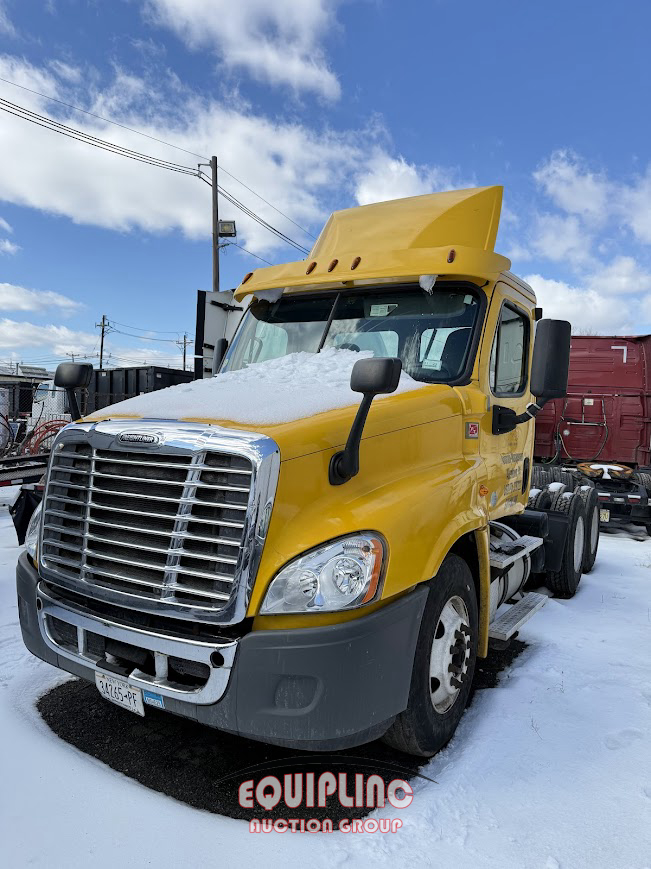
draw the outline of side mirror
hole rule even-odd
[[[396,358],[370,358],[357,361],[352,369],[350,384],[352,390],[364,394],[350,432],[344,450],[332,456],[329,468],[329,482],[333,485],[340,485],[348,481],[359,472],[359,451],[363,430],[371,404],[376,395],[392,393],[398,388],[402,366],[401,360]]]
[[[219,368],[228,348],[228,340],[224,338],[216,340],[213,356],[212,371],[213,375],[217,374]]]
[[[564,397],[567,392],[570,354],[571,326],[569,322],[560,320],[542,319],[537,323],[531,371],[530,388],[533,395],[545,402],[551,399]],[[541,406],[541,401],[536,402]]]
[[[536,398],[536,402],[528,405],[525,412],[517,415],[513,409],[495,405],[493,411],[492,430],[493,434],[501,434],[513,431],[518,424],[526,422],[535,417],[547,401],[565,396],[567,392],[570,353],[571,325],[568,321],[544,319],[537,322],[530,377],[530,391]]]
[[[84,388],[88,386],[92,376],[93,368],[92,364],[64,363],[58,365],[55,373],[54,382],[55,386],[60,388],[71,389]]]
[[[86,388],[90,383],[94,367],[90,364],[62,363],[58,365],[55,374],[54,381],[55,387],[65,388],[70,408],[70,410],[73,420],[79,419],[81,415],[75,393],[75,389],[82,388]]]
[[[358,360],[354,365],[351,374],[350,386],[353,391],[372,395],[393,393],[396,389],[399,383],[402,366],[401,360],[397,358],[370,358]]]

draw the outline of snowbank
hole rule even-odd
[[[301,352],[251,365],[244,369],[138,396],[115,404],[91,414],[88,419],[104,418],[113,414],[160,419],[208,418],[263,425],[284,423],[360,403],[360,395],[350,390],[350,375],[356,361],[373,356],[372,352],[329,348],[317,354]],[[397,393],[424,387],[424,383],[416,381],[403,371]]]

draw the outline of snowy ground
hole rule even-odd
[[[651,857],[651,541],[637,542],[622,536],[602,536],[598,562],[573,601],[551,601],[520,633],[528,646],[496,688],[478,694],[449,747],[421,770],[438,783],[414,779],[415,798],[409,809],[385,811],[380,816],[400,816],[405,826],[395,834],[249,834],[248,824],[198,811],[148,790],[56,738],[35,711],[35,700],[67,677],[26,653],[19,635],[13,570],[18,553],[10,518],[0,506],[0,731],[2,742],[0,841],[4,865],[12,867],[141,866],[245,866],[262,862],[270,867],[290,865],[375,867],[380,866],[485,867],[526,869],[649,869]]]

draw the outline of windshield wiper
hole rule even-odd
[[[316,353],[320,353],[327,339],[327,336],[334,318],[341,295],[341,293],[337,293],[333,303],[333,305],[326,323],[318,346],[316,352]]]

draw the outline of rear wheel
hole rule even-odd
[[[531,488],[541,490],[545,488],[550,483],[554,481],[551,473],[551,468],[539,465],[534,465],[532,469],[531,480]]]
[[[567,471],[558,466],[555,466],[550,469],[553,482],[562,483],[568,491],[573,491],[577,484],[577,480],[575,476],[571,471]]]
[[[552,503],[551,510],[567,514],[569,521],[567,535],[563,552],[561,566],[558,571],[547,571],[545,583],[557,598],[571,598],[575,594],[581,578],[584,558],[586,528],[584,502],[577,491],[576,493],[560,493],[556,495]]]
[[[583,573],[589,573],[595,564],[599,542],[599,503],[596,489],[592,486],[585,485],[578,489],[577,493],[583,501],[585,513],[585,540],[583,562]]]
[[[643,472],[637,472],[635,476],[639,482],[646,490],[649,497],[651,497],[651,473]]]
[[[417,643],[407,707],[398,717],[382,739],[393,747],[408,754],[429,757],[445,746],[454,733],[468,701],[476,662],[478,627],[478,612],[476,594],[471,573],[465,561],[456,555],[448,555],[432,581]]]

